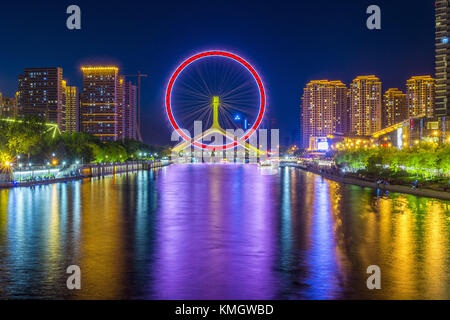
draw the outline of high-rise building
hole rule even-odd
[[[70,133],[79,132],[79,95],[78,88],[74,86],[65,86],[65,110],[64,131]]]
[[[409,117],[424,116],[429,117],[433,116],[435,101],[435,79],[434,79],[428,75],[426,76],[416,76],[412,77],[408,80],[406,85],[407,89],[406,94],[407,104],[409,112]]]
[[[136,111],[137,106],[136,104],[137,98],[136,94],[137,92],[136,87],[130,81],[126,81],[124,75],[119,75],[118,83],[117,96],[118,105],[117,112],[117,124],[118,140],[129,139],[136,139],[137,134]]]
[[[450,115],[450,77],[448,77],[448,71],[450,59],[450,49],[449,45],[450,29],[450,4],[448,0],[435,0],[435,13],[436,25],[435,42],[436,46],[435,57],[435,66],[436,88],[435,115],[440,117]]]
[[[83,73],[83,90],[81,96],[81,131],[92,134],[98,137],[102,140],[117,140],[119,137],[119,132],[120,128],[118,124],[119,101],[118,90],[119,83],[118,68],[114,66],[87,66],[81,68]]]
[[[16,99],[3,96],[1,92],[0,93],[0,117],[3,118],[15,118],[17,115],[17,111],[18,111],[17,107],[17,103]]]
[[[396,88],[390,88],[385,92],[384,96],[382,116],[382,127],[385,128],[400,122],[408,118],[408,109],[406,101],[406,95],[400,90]]]
[[[62,68],[56,67],[50,68],[26,68],[23,74],[18,76],[18,93],[17,104],[22,115],[34,115],[44,117],[48,122],[57,123],[61,129],[63,126],[63,97],[64,93],[62,84],[63,78],[63,72]]]
[[[123,107],[123,138],[128,139],[137,139],[137,87],[129,81],[124,82]]]
[[[359,76],[355,78],[350,86],[349,91],[350,128],[351,132],[355,134],[364,136],[369,135],[381,129],[382,84],[379,78],[373,75],[367,76]]]
[[[311,138],[315,138],[326,137],[327,135],[345,131],[345,127],[343,120],[345,114],[347,98],[347,86],[340,81],[315,80],[309,82],[304,89],[302,100],[302,143],[304,148],[309,148]]]
[[[124,102],[125,96],[124,98],[125,90],[125,78],[123,75],[119,75],[118,83],[117,96],[118,105],[117,110],[117,129],[118,135],[117,139],[119,140],[123,140],[125,136],[125,121],[124,117],[125,107],[124,105],[125,101]]]

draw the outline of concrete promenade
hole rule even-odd
[[[140,161],[138,162],[106,163],[98,164],[96,163],[80,165],[76,168],[72,168],[70,173],[62,177],[55,177],[47,179],[19,181],[0,182],[0,188],[22,187],[70,181],[74,180],[102,176],[144,170],[149,170],[155,168],[162,167],[170,164],[170,162],[154,161]]]
[[[402,185],[382,184],[377,185],[376,182],[367,181],[359,179],[340,176],[323,172],[309,168],[304,167],[299,165],[289,164],[289,166],[296,167],[303,170],[319,175],[327,179],[338,182],[342,183],[355,185],[363,187],[367,187],[375,189],[386,190],[394,192],[409,194],[426,197],[439,199],[444,200],[450,200],[450,192],[440,191],[430,189],[420,188],[414,189],[411,187]]]

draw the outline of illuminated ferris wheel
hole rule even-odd
[[[181,63],[172,75],[167,86],[165,100],[165,107],[170,124],[188,145],[192,144],[196,147],[209,150],[223,150],[235,147],[249,139],[256,131],[260,125],[266,108],[266,96],[263,83],[258,73],[247,61],[235,54],[225,51],[214,50],[198,53],[188,58]],[[193,133],[194,121],[200,121],[204,130],[200,136],[190,137],[184,130]],[[224,141],[216,141],[206,142],[206,137],[214,133],[219,133],[225,137]],[[236,135],[231,136],[228,132],[231,128]]]

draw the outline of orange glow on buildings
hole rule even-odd
[[[426,76],[416,76],[412,77],[408,80],[406,85],[407,89],[406,96],[407,101],[407,105],[409,109],[409,117],[424,116],[428,117],[432,117],[434,113],[435,97],[435,79],[434,79],[428,75]]]
[[[304,89],[304,93],[302,99],[302,110],[303,146],[308,148],[311,137],[325,137],[330,134],[344,131],[346,110],[347,88],[345,84],[340,81],[316,80],[308,83]]]
[[[373,75],[367,76],[359,76],[355,78],[350,86],[349,91],[350,131],[355,134],[365,136],[369,135],[381,129],[381,113],[382,95],[381,90],[382,84],[379,78]]]

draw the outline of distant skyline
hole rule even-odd
[[[263,78],[268,95],[268,116],[274,118],[281,131],[281,141],[300,127],[300,98],[307,82],[320,79],[341,80],[347,85],[357,76],[373,74],[381,79],[384,91],[394,86],[405,92],[406,81],[413,75],[434,75],[434,1],[368,1],[362,0],[324,1],[319,4],[308,1],[185,1],[149,2],[131,0],[126,2],[120,1],[34,2],[28,1],[3,3],[0,15],[0,35],[2,42],[0,53],[0,92],[11,97],[17,90],[17,77],[27,67],[62,67],[68,84],[82,88],[81,64],[114,64],[119,66],[121,74],[134,74],[139,70],[150,75],[142,83],[142,99],[143,139],[150,144],[167,144],[170,140],[170,129],[162,102],[167,81],[177,64],[192,53],[207,49],[222,49],[238,53],[251,62]],[[65,27],[66,9],[71,4],[79,4],[82,14],[81,31],[71,31]],[[382,17],[382,30],[368,30],[366,26],[366,8],[372,4],[380,5]]]

